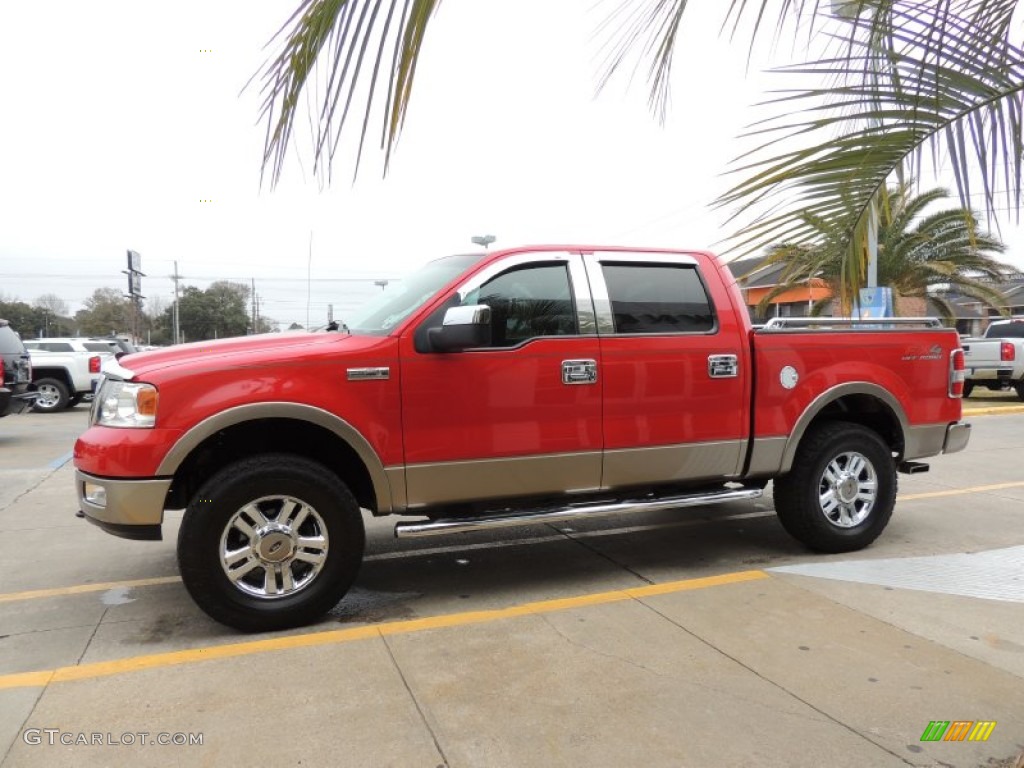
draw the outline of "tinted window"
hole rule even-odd
[[[20,354],[24,348],[20,339],[13,329],[6,325],[0,325],[0,354]]]
[[[1024,321],[1015,321],[1007,323],[990,325],[986,333],[986,338],[1024,338]]]
[[[90,351],[112,353],[115,351],[112,346],[104,342],[83,342],[85,349]]]
[[[695,267],[683,265],[641,264],[603,264],[603,271],[611,302],[616,333],[659,333],[708,332],[714,329],[715,322],[714,313],[706,292]]]
[[[534,337],[557,335],[570,335],[578,333],[567,268],[564,263],[521,267],[501,274],[469,293],[462,303],[466,305],[485,304],[492,308],[492,347],[514,346]]]

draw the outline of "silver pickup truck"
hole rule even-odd
[[[91,395],[99,381],[102,365],[115,359],[115,354],[108,343],[91,339],[69,338],[45,338],[24,341],[24,345],[31,355],[32,369],[32,379],[38,396],[33,407],[36,412],[55,412],[76,405],[87,395]]]
[[[1008,320],[998,320],[990,324],[983,337],[963,339],[961,343],[965,354],[966,378],[964,392],[966,398],[975,386],[985,387],[991,390],[1015,389],[1020,399],[1024,401],[1024,318],[1015,318]]]

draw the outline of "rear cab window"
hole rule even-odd
[[[86,350],[96,352],[101,352],[110,354],[114,354],[115,350],[112,346],[104,342],[82,342]]]
[[[55,352],[71,352],[75,350],[70,343],[62,342],[27,341],[25,345],[27,349],[31,350]]]
[[[1024,338],[1024,320],[1014,320],[1014,321],[1003,323],[995,323],[989,326],[985,335],[988,338]]]
[[[613,332],[617,334],[638,334],[713,333],[717,326],[715,311],[696,264],[680,263],[654,263],[602,261],[601,268],[608,294]]]

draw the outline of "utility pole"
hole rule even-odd
[[[257,318],[257,301],[254,278],[251,278],[252,309],[251,311],[252,317],[252,328],[251,333],[254,334],[258,333]]]
[[[178,272],[177,261],[174,261],[174,273],[171,277],[174,283],[174,288],[175,296],[172,315],[173,319],[173,343],[176,344],[180,343],[180,327],[179,304],[179,281],[183,278]]]

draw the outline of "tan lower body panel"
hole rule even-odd
[[[412,508],[486,499],[589,491],[598,489],[601,475],[601,452],[576,453],[411,465],[406,468],[407,506]]]
[[[742,440],[686,444],[605,451],[602,487],[612,488],[665,483],[713,480],[722,480],[737,476],[741,470],[746,443]]]

